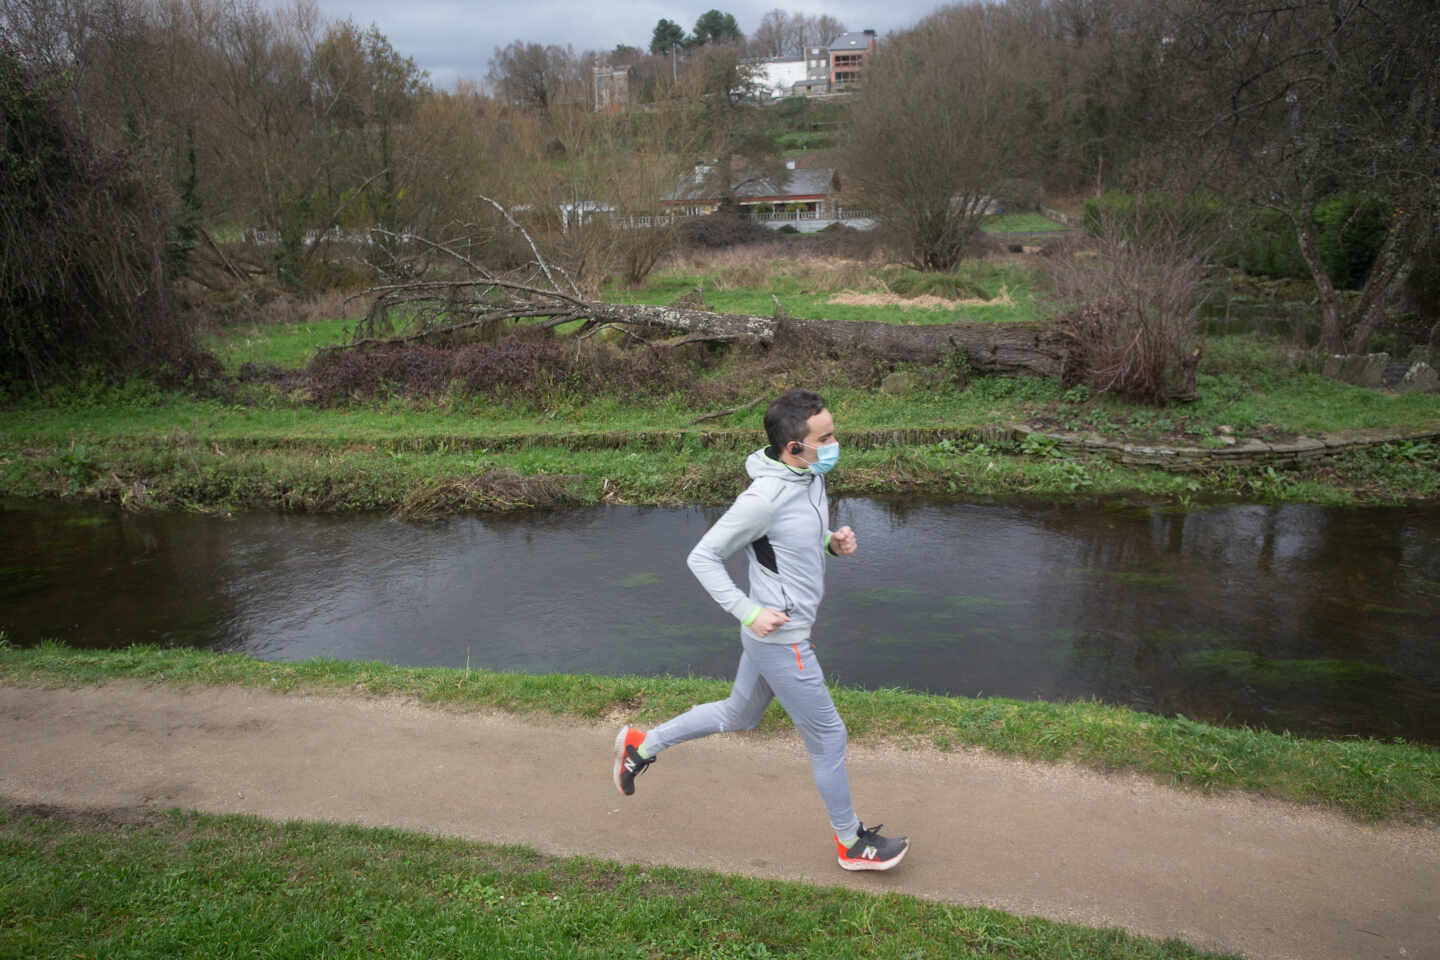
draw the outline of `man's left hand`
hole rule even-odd
[[[837,555],[844,555],[853,554],[857,549],[857,542],[855,534],[851,527],[846,525],[832,532],[830,543],[830,550]]]

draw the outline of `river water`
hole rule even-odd
[[[1293,505],[1231,505],[1189,510],[1038,504],[902,504],[852,499],[836,503],[834,523],[856,528],[861,552],[829,562],[828,593],[814,637],[828,677],[851,686],[1042,699],[1095,698],[1152,712],[1324,736],[1367,735],[1440,744],[1440,508],[1343,510]],[[518,671],[731,676],[738,652],[735,624],[700,590],[683,561],[718,509],[610,507],[508,517],[459,517],[423,526],[384,516],[347,516],[138,514],[13,504],[0,511],[0,626],[17,645],[54,637],[79,647],[117,647],[139,642],[238,651],[277,661],[322,657]]]

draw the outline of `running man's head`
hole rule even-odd
[[[816,447],[834,442],[834,421],[821,396],[811,391],[797,388],[786,391],[770,404],[764,418],[766,434],[771,446],[772,455],[795,467],[803,469],[817,461]]]

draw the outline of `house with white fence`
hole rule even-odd
[[[741,216],[777,229],[789,223],[802,232],[815,232],[832,223],[841,222],[864,229],[874,225],[866,212],[845,206],[840,174],[834,167],[796,168],[793,161],[787,161],[786,170],[774,177],[738,177],[733,190],[735,203]],[[720,209],[724,198],[714,194],[713,187],[706,187],[709,168],[699,166],[688,183],[667,197],[665,202],[678,213],[689,215],[708,215]]]

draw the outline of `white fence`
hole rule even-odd
[[[837,208],[828,211],[806,210],[774,210],[762,212],[752,207],[741,207],[741,213],[745,218],[776,230],[790,223],[804,233],[816,232],[833,223],[841,223],[856,229],[869,229],[874,226],[873,213],[861,208]],[[586,211],[582,218],[586,223],[603,214],[612,224],[629,229],[643,229],[670,225],[696,215],[681,211],[662,215],[626,216],[607,211]],[[370,229],[346,230],[336,227],[326,231],[310,230],[303,235],[303,244],[309,246],[321,240],[369,245],[376,241]],[[257,229],[244,230],[244,241],[260,245],[274,245],[281,241],[280,231]],[[398,241],[405,245],[413,239],[412,230],[396,230]]]
[[[867,210],[848,208],[836,208],[830,211],[820,210],[774,210],[763,212],[751,207],[741,207],[742,211],[747,218],[760,223],[798,223],[804,221],[840,221],[852,219],[873,219],[872,213]]]
[[[346,230],[336,227],[326,231],[310,230],[303,235],[302,241],[305,246],[310,246],[322,239],[332,241],[362,244],[370,244],[374,242],[372,230],[368,228]],[[281,231],[257,229],[245,229],[242,241],[259,245],[273,245],[281,242]],[[411,231],[407,230],[395,231],[401,242],[408,242],[412,237]]]

